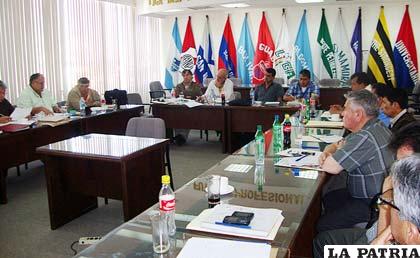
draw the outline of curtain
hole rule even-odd
[[[135,6],[125,5],[95,0],[1,0],[0,5],[0,60],[0,77],[8,86],[7,98],[13,103],[28,83],[30,75],[37,72],[43,73],[46,78],[46,87],[51,91],[58,101],[67,99],[67,94],[80,77],[88,77],[91,82],[91,87],[101,94],[106,90],[117,88],[126,90],[130,93],[140,93],[144,101],[148,101],[149,82],[161,79],[161,62],[160,49],[161,21],[157,18],[135,16]]]

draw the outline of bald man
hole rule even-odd
[[[228,73],[226,69],[219,69],[216,76],[216,79],[210,82],[204,95],[208,100],[212,94],[214,96],[213,97],[217,98],[221,97],[222,92],[224,94],[227,101],[233,99],[233,82],[226,77],[228,77]]]

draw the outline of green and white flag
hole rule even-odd
[[[277,77],[283,78],[285,83],[287,84],[289,80],[295,77],[296,73],[293,65],[294,61],[293,62],[294,54],[294,50],[293,46],[290,41],[289,34],[286,21],[286,16],[285,9],[283,9],[282,20],[282,24],[278,35],[276,41],[276,49],[272,57],[273,61],[273,65],[277,73]]]
[[[319,67],[320,69],[319,74],[318,72],[319,79],[337,78],[336,64],[335,62],[334,47],[330,35],[328,27],[325,16],[325,10],[323,7],[322,11],[322,15],[319,32],[318,34],[317,41],[320,47],[321,63]]]
[[[336,24],[333,33],[334,46],[335,60],[337,71],[337,77],[340,81],[340,85],[343,86],[348,85],[350,77],[353,72],[353,64],[351,48],[350,42],[347,35],[347,31],[344,25],[343,21],[341,8],[339,8],[339,12],[337,18]]]

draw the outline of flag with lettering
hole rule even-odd
[[[368,59],[368,69],[367,73],[375,82],[379,82],[384,83],[392,87],[396,87],[395,79],[394,64],[394,60],[391,43],[389,37],[389,33],[384,11],[383,5],[380,9],[380,13],[378,21],[376,30],[372,41]]]
[[[355,56],[355,72],[360,73],[358,72],[362,72],[362,64],[363,60],[362,51],[362,27],[361,12],[361,8],[359,7],[358,17],[355,26],[350,44],[353,52]]]
[[[262,15],[262,19],[260,25],[258,37],[258,41],[256,47],[254,58],[253,77],[252,84],[261,84],[264,80],[264,76],[266,68],[273,67],[272,58],[275,49],[275,45],[273,40],[266,20],[265,14],[263,11]]]
[[[289,80],[295,77],[296,73],[294,69],[293,61],[294,55],[294,50],[290,40],[289,33],[286,20],[286,14],[285,9],[283,9],[282,18],[282,24],[278,35],[276,41],[276,48],[273,57],[273,65],[275,68],[277,77],[283,78],[285,83],[287,84]]]
[[[418,68],[416,46],[412,28],[408,7],[406,4],[406,9],[394,47],[395,72],[396,76],[396,80],[398,87],[410,89],[414,87],[418,80]]]
[[[320,49],[321,63],[319,67],[319,71],[318,75],[320,79],[329,78],[337,78],[336,67],[334,49],[325,15],[325,10],[326,9],[322,8],[322,14],[319,32],[318,33],[317,41]]]
[[[334,50],[336,67],[337,69],[337,77],[340,81],[340,86],[348,85],[350,77],[353,72],[352,60],[352,56],[347,31],[343,22],[342,11],[340,7],[339,10],[335,27],[333,33]]]
[[[168,60],[165,71],[165,80],[164,84],[166,88],[171,89],[178,84],[180,75],[179,69],[181,61],[180,55],[182,48],[181,37],[180,39],[177,17],[175,20],[172,31],[171,37],[169,41],[169,45]]]
[[[199,47],[197,55],[195,74],[195,78],[197,83],[203,83],[206,78],[213,78],[214,66],[215,63],[213,58],[211,37],[209,23],[209,19],[206,14],[206,22],[204,28],[203,35],[203,39]]]
[[[242,26],[240,37],[237,49],[238,61],[238,75],[244,85],[250,85],[252,82],[253,73],[254,49],[253,43],[248,24],[248,15],[246,12]]]
[[[237,77],[237,63],[236,48],[231,28],[229,15],[227,19],[221,41],[219,50],[218,65],[218,69],[225,68],[228,72],[229,77]]]
[[[295,47],[295,61],[296,73],[298,73],[305,68],[311,72],[311,78],[315,78],[313,72],[312,57],[310,45],[308,32],[306,18],[306,10],[304,10],[299,27],[294,47]]]
[[[197,58],[197,54],[196,50],[194,37],[192,29],[191,20],[191,15],[190,17],[189,15],[186,29],[183,43],[182,47],[181,62],[181,72],[186,69],[190,70],[194,74],[196,58]]]

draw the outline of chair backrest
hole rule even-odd
[[[163,87],[160,81],[151,81],[149,85],[150,93],[150,97],[151,99],[164,98],[165,96],[165,92]]]
[[[284,78],[274,78],[274,82],[279,84],[282,85],[284,84]]]
[[[126,104],[130,104],[139,105],[143,104],[141,96],[139,93],[128,93],[127,95],[128,103]]]
[[[412,99],[413,99],[413,100],[416,104],[419,103],[420,103],[420,82],[417,82],[412,91],[412,94],[415,94]]]
[[[242,84],[242,80],[240,78],[230,77],[232,78],[228,78],[233,82],[233,86],[240,87]]]
[[[112,99],[116,99],[117,101],[117,105],[126,105],[127,103],[127,93],[125,90],[113,89],[115,90],[105,91],[104,96],[107,105],[108,104],[112,104]]]
[[[338,79],[331,79],[327,78],[329,79],[322,79],[319,81],[319,85],[322,86],[328,86],[339,87],[340,85],[340,80]]]
[[[126,131],[126,135],[129,136],[143,137],[158,138],[162,139],[166,138],[166,129],[164,120],[160,118],[135,117],[130,119],[127,124]]]

